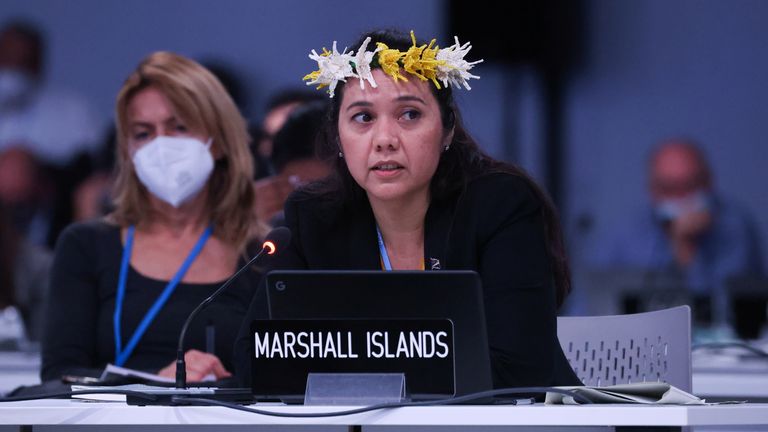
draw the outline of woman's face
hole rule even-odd
[[[150,86],[136,93],[129,102],[127,108],[127,135],[128,150],[131,155],[138,149],[158,136],[182,136],[195,138],[205,142],[208,138],[204,132],[191,127],[181,119],[166,96],[156,87]]]
[[[442,124],[439,106],[429,87],[431,83],[422,81],[413,75],[408,82],[395,82],[381,70],[376,69],[372,72],[379,87],[373,89],[368,85],[361,91],[358,79],[350,79],[345,87],[340,107],[338,125],[340,144],[346,164],[353,178],[367,193],[370,200],[387,201],[428,199],[430,181],[437,168],[441,153],[452,137],[452,133],[446,134]]]

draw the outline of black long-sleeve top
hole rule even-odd
[[[565,359],[557,338],[556,323],[556,297],[541,210],[542,204],[527,181],[517,176],[504,173],[480,175],[470,182],[464,192],[450,199],[431,203],[425,218],[425,262],[429,268],[433,258],[439,260],[442,269],[477,271],[482,279],[493,383],[495,388],[524,386],[581,385]],[[285,209],[286,224],[292,231],[291,245],[275,260],[274,269],[341,269],[376,270],[381,268],[374,215],[367,200],[342,208],[331,197],[298,192],[288,199]],[[254,298],[235,347],[236,372],[242,386],[250,386],[250,363],[253,350],[249,327],[251,320],[267,318],[267,305],[263,282]]]
[[[123,246],[119,227],[102,221],[71,225],[62,233],[57,244],[51,277],[42,348],[42,362],[41,377],[43,381],[58,379],[65,374],[74,375],[97,376],[107,363],[115,363],[115,348],[113,320]],[[124,366],[131,368],[155,373],[175,360],[177,343],[181,327],[191,311],[218,288],[221,283],[205,284],[180,283],[149,327]],[[229,371],[233,370],[232,347],[241,322],[261,275],[258,271],[249,270],[196,317],[187,332],[185,348],[206,351],[206,327],[213,326],[215,353]],[[121,339],[124,347],[145,314],[169,282],[146,277],[129,267],[121,323]]]

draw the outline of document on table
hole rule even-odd
[[[656,382],[637,383],[598,387],[585,386],[575,387],[557,387],[564,390],[571,390],[597,404],[624,403],[647,404],[699,405],[704,405],[706,401],[666,383]],[[546,393],[545,404],[581,404],[572,397],[556,393]]]
[[[178,395],[180,394],[199,397],[205,397],[216,393],[219,388],[211,387],[192,387],[184,389],[179,389],[171,387],[165,387],[142,384],[127,384],[129,385],[109,386],[98,386],[76,385],[71,386],[71,391],[95,391],[100,393],[91,393],[79,395],[73,395],[72,399],[81,399],[89,401],[107,401],[126,402],[126,396],[118,392],[131,391],[145,393],[151,395]],[[117,393],[108,393],[113,390]]]
[[[155,382],[159,382],[172,384],[176,381],[174,379],[165,377],[158,375],[118,366],[109,363],[105,368],[100,377],[100,381],[107,381],[111,375],[116,375],[124,377],[135,378],[146,381]]]
[[[133,381],[137,381],[153,383],[163,383],[174,384],[176,379],[164,377],[159,375],[136,370],[118,366],[111,364],[107,364],[99,379],[102,382],[108,382],[110,377],[117,376],[129,378],[133,378]],[[216,381],[216,377],[212,374],[209,374],[202,379],[203,382],[212,381]]]

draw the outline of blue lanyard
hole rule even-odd
[[[378,243],[380,251],[380,255],[385,271],[392,271],[392,267],[379,227],[376,225],[377,236],[378,238]]]
[[[125,289],[135,230],[134,226],[129,226],[127,230],[126,243],[124,247],[119,278],[113,323],[116,353],[115,365],[120,366],[124,365],[148,327],[162,308],[202,249],[207,240],[212,233],[212,227],[208,226],[199,239],[177,272],[167,285],[161,294],[147,312],[135,330],[124,350],[122,349],[121,330],[121,316],[125,294]]]
[[[376,227],[377,235],[378,239],[378,243],[380,251],[380,255],[383,265],[385,271],[392,271],[392,267],[382,236],[381,232],[377,224]]]

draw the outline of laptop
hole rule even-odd
[[[418,400],[445,398],[492,389],[489,350],[486,329],[482,288],[478,274],[472,271],[282,271],[271,271],[266,276],[267,299],[270,320],[309,320],[315,324],[322,320],[349,322],[360,321],[377,325],[389,321],[406,322],[413,320],[419,323],[450,323],[453,341],[453,376],[452,391],[444,391],[446,386],[431,381],[429,374],[404,362],[405,381],[411,399]],[[281,375],[261,373],[254,367],[252,387],[257,399],[295,399],[304,397],[307,372],[329,372],[325,370],[314,371],[312,364],[307,368],[291,368]],[[333,370],[334,374],[346,372],[341,370]],[[347,359],[346,365],[356,365]],[[384,371],[366,370],[373,373]]]

